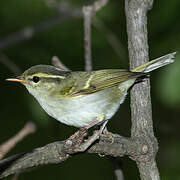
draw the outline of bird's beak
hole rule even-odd
[[[20,78],[22,77],[18,77],[16,78],[9,78],[5,80],[10,81],[23,83],[27,83],[27,81],[22,79]]]

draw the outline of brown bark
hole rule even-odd
[[[131,117],[132,122],[131,135],[132,138],[140,137],[146,141],[147,145],[148,153],[141,159],[136,159],[136,162],[139,168],[140,174],[142,180],[147,180],[160,179],[158,171],[155,160],[155,156],[157,152],[158,148],[158,144],[153,131],[152,111],[151,106],[150,87],[150,83],[149,79],[145,81],[134,86],[131,91],[131,113],[132,119]],[[148,48],[147,25],[147,11],[152,8],[153,0],[125,0],[125,6],[127,26],[128,40],[128,48],[129,52],[130,68],[132,69],[149,61],[148,52]]]

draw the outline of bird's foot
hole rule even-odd
[[[104,136],[110,139],[111,140],[111,144],[115,143],[114,142],[114,138],[112,134],[112,133],[109,132],[106,126],[103,131],[102,136]]]
[[[101,126],[99,130],[94,131],[93,135],[91,136],[79,146],[76,150],[78,152],[83,152],[87,150],[89,146],[90,147],[98,138],[99,140],[99,138],[103,131],[108,121],[105,121]]]
[[[84,128],[81,128],[77,131],[71,136],[68,138],[72,140],[73,139],[81,137],[86,137],[88,132],[88,129]]]
[[[66,143],[70,149],[74,146],[72,152],[74,153],[78,152],[82,152],[86,151],[88,147],[98,139],[102,133],[108,121],[106,120],[101,126],[99,130],[94,131],[93,135],[89,137],[89,138],[85,140],[84,138],[87,137],[88,133],[88,129],[95,125],[104,120],[105,116],[103,116],[101,117],[95,121],[89,124],[88,126],[81,128],[66,141],[68,143]]]

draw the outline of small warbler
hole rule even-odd
[[[169,54],[151,61],[130,71],[126,70],[118,69],[112,69],[100,70],[89,72],[78,72],[66,71],[62,69],[52,66],[48,65],[37,65],[30,68],[17,78],[11,78],[6,80],[10,81],[14,81],[22,83],[27,89],[36,99],[45,111],[51,116],[61,122],[68,125],[78,127],[86,127],[92,124],[99,124],[105,121],[110,119],[116,112],[121,104],[124,100],[127,94],[127,91],[135,82],[138,79],[144,78],[149,72],[166,65],[172,63],[175,53],[171,53]]]

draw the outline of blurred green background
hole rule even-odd
[[[66,126],[53,119],[46,114],[35,100],[25,89],[21,84],[5,82],[5,78],[14,77],[13,72],[5,65],[7,58],[13,62],[23,71],[32,66],[38,64],[51,64],[51,58],[55,55],[59,57],[67,67],[73,70],[84,70],[84,63],[83,18],[67,18],[67,15],[59,15],[56,8],[52,7],[51,0],[5,0],[7,1],[0,1],[0,79],[1,86],[0,91],[1,108],[0,125],[0,144],[7,140],[19,131],[27,121],[34,121],[38,127],[36,133],[27,137],[16,146],[7,156],[20,152],[29,151],[33,149],[58,140],[62,140],[68,137],[78,129]],[[153,72],[151,76],[153,117],[155,134],[159,142],[159,151],[157,155],[157,162],[162,180],[176,180],[180,179],[180,135],[179,131],[180,123],[180,54],[177,52],[176,62],[173,64]],[[128,68],[127,40],[124,7],[124,1],[113,0],[109,2],[102,10],[97,13],[97,20],[92,29],[92,45],[93,69],[116,68]],[[153,8],[148,14],[148,24],[149,46],[150,59],[158,57],[174,51],[180,51],[180,11],[180,0],[172,0],[169,4],[168,0],[163,1],[155,1]],[[53,179],[85,179],[104,180],[115,179],[112,164],[108,157],[101,157],[91,154],[82,154],[69,159],[61,164],[45,166],[29,172],[20,175],[19,179],[42,179],[46,180]],[[130,136],[130,130],[131,124],[130,119],[129,94],[125,102],[121,107],[119,111],[108,124],[108,129],[113,132],[126,136]],[[139,179],[138,171],[135,163],[126,157],[122,158],[124,174],[126,180],[135,179]],[[10,40],[14,36],[13,42],[19,39],[19,35],[16,33],[28,27],[37,27],[43,30],[39,33],[35,33],[32,38],[14,43]],[[73,9],[80,8],[89,1],[77,0],[59,1],[61,3],[67,2]],[[50,26],[44,31],[44,22]],[[58,15],[58,23],[52,24]],[[64,22],[60,23],[63,17],[65,17]],[[11,179],[11,176],[5,179]]]

